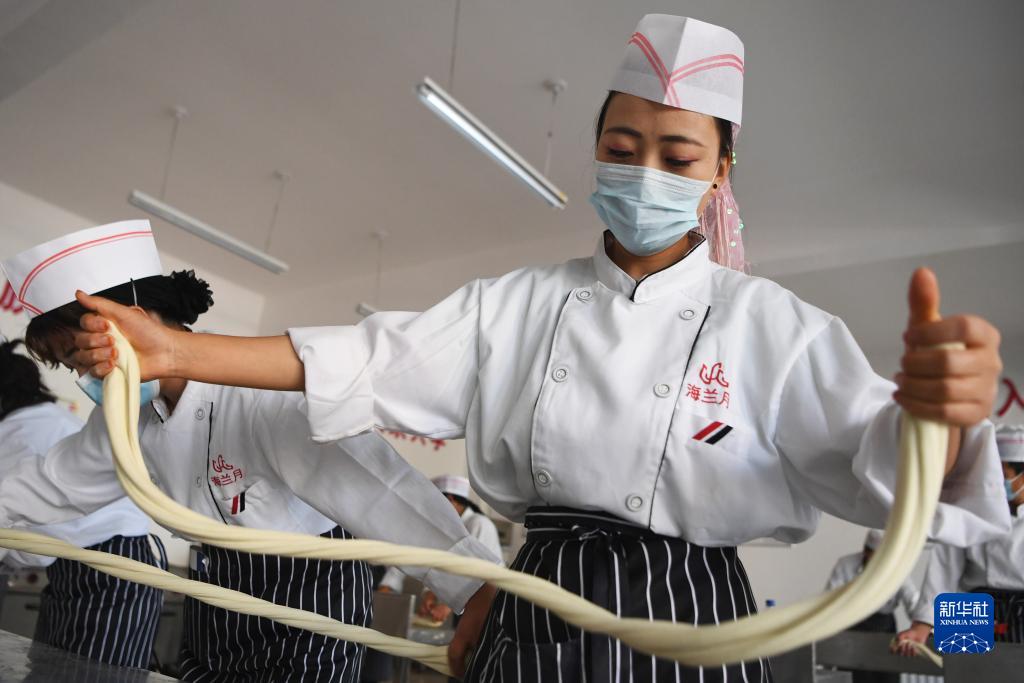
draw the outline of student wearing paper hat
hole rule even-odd
[[[710,624],[751,614],[756,604],[735,546],[762,536],[797,543],[813,533],[822,510],[868,527],[883,527],[895,492],[900,410],[950,423],[949,477],[932,530],[937,539],[966,546],[1006,532],[1008,519],[991,424],[986,422],[1000,366],[997,330],[975,315],[937,321],[938,285],[929,271],[914,273],[906,352],[896,386],[874,373],[845,324],[770,281],[745,275],[742,230],[729,182],[747,64],[740,38],[725,28],[682,17],[648,14],[629,37],[623,61],[600,113],[596,138],[596,190],[590,199],[604,228],[593,255],[554,266],[526,267],[496,278],[471,282],[423,313],[378,312],[355,326],[290,329],[287,336],[254,340],[156,331],[99,297],[81,300],[100,315],[85,316],[77,357],[100,377],[110,371],[111,344],[102,315],[116,322],[139,351],[145,377],[175,373],[208,381],[304,391],[314,438],[324,442],[364,432],[375,425],[442,438],[466,438],[469,476],[478,495],[500,514],[527,525],[528,538],[512,567],[550,580],[623,616]],[[457,672],[476,637],[480,637],[467,681],[769,680],[763,660],[700,670],[638,654],[612,639],[577,629],[524,601],[501,594],[484,626],[464,616],[448,655]],[[968,350],[926,348],[945,342],[964,342]]]
[[[161,590],[118,579],[78,563],[11,551],[4,559],[8,565],[46,567],[48,583],[41,593],[35,640],[105,663],[142,668],[149,666],[163,599]],[[45,387],[36,362],[15,351],[22,342],[18,340],[0,342],[0,481],[21,462],[28,469],[42,470],[51,464],[44,457],[52,446],[83,428],[81,421],[56,403],[56,397]],[[111,553],[166,569],[167,563],[161,542],[154,535],[152,547],[148,534],[151,521],[124,495],[90,514],[59,524],[31,529],[84,548]]]
[[[1009,533],[984,543],[964,548],[941,544],[935,546],[929,559],[919,602],[910,613],[914,624],[900,635],[899,639],[925,642],[933,630],[935,598],[942,592],[980,592],[992,595],[995,603],[996,641],[1024,643],[1024,515],[1021,511],[1024,504],[1024,426],[999,426],[996,436],[1003,474],[1003,497],[1011,512],[1011,529]],[[914,651],[903,645],[900,651],[911,656]]]
[[[378,434],[372,432],[329,445],[313,444],[298,394],[218,386],[174,378],[146,381],[140,420],[140,444],[154,483],[177,502],[228,525],[301,532],[335,538],[366,537],[451,551],[497,561],[464,527],[456,514],[425,477],[411,468]],[[164,276],[148,221],[127,221],[80,231],[35,247],[1,263],[24,308],[34,315],[25,334],[28,346],[39,359],[83,371],[72,357],[78,320],[85,310],[74,300],[76,288],[94,292],[133,308],[131,315],[183,333],[214,303],[209,286],[188,270]],[[242,616],[187,599],[180,668],[182,680],[357,681],[364,648],[254,617]],[[57,523],[102,507],[125,496],[113,468],[103,411],[95,409],[83,429],[50,447],[43,467],[27,462],[0,479],[0,527]],[[371,593],[368,569],[363,562],[314,561],[239,553],[204,545],[191,552],[190,577],[368,627]],[[414,574],[459,611],[483,582],[417,569]],[[103,399],[101,381],[83,373],[79,385],[97,404]]]
[[[897,630],[895,615],[896,608],[901,605],[909,612],[915,605],[919,597],[917,587],[907,578],[898,591],[873,614],[850,628],[855,631],[887,633],[894,637]],[[848,584],[858,577],[871,560],[884,538],[883,532],[877,529],[870,529],[866,534],[861,551],[843,556],[836,562],[826,586],[826,590],[831,591]],[[900,673],[853,670],[853,683],[900,683]]]

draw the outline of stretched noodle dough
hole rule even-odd
[[[157,522],[192,540],[246,552],[332,560],[364,560],[375,564],[424,566],[483,580],[552,611],[564,620],[586,630],[607,634],[642,652],[694,666],[715,666],[779,654],[834,635],[871,615],[897,591],[913,567],[925,543],[942,484],[948,439],[948,427],[903,414],[900,437],[900,459],[895,499],[883,541],[871,561],[853,582],[828,593],[733,621],[701,627],[655,620],[622,618],[547,581],[474,558],[463,557],[438,550],[367,540],[341,540],[277,531],[251,529],[220,524],[174,502],[153,485],[146,470],[138,440],[139,391],[140,377],[137,358],[127,341],[111,323],[111,332],[118,349],[118,364],[105,381],[103,409],[111,439],[117,476],[131,499]],[[96,568],[122,572],[119,576],[144,583],[153,576],[129,560],[114,557]],[[329,620],[331,632],[311,623],[312,630],[386,650],[361,628],[338,635],[338,623]],[[447,669],[432,650],[416,649],[405,654],[441,671]],[[263,601],[231,592],[231,608],[245,611]],[[47,554],[53,547],[42,550],[27,543],[22,549]],[[285,615],[263,606],[271,619]],[[181,591],[193,594],[200,588]]]

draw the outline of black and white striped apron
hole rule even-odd
[[[288,681],[327,683],[357,681],[366,648],[274,622],[214,607],[186,597],[185,608],[185,630],[180,661],[181,679],[193,682],[249,682],[278,683]],[[369,626],[372,616],[372,581],[369,568],[364,562],[295,559],[281,556],[251,554],[203,545],[197,565],[189,570],[191,578],[239,591],[279,604],[315,612],[350,624]],[[353,538],[344,528],[337,527],[321,535],[327,538]]]
[[[111,576],[74,561],[58,559],[47,568],[48,584],[41,594],[40,611],[34,636],[35,640],[99,661],[115,665],[145,668],[149,666],[155,636],[163,602],[163,591]],[[110,553],[166,569],[167,559],[163,545],[157,537],[152,538],[159,552],[155,556],[148,536],[115,537],[86,549]]]
[[[997,642],[1024,643],[1024,591],[1013,591],[986,587],[972,590],[972,592],[986,593],[992,596],[994,601],[996,631],[995,638]]]
[[[735,548],[707,548],[638,528],[608,514],[547,507],[530,509],[526,517],[527,539],[511,568],[544,578],[621,616],[666,620],[694,624],[714,624],[756,612],[755,600]],[[653,681],[763,683],[772,681],[767,660],[712,668],[692,668],[637,652],[608,636],[583,632],[544,610],[500,590],[495,599],[484,632],[465,681],[476,683],[507,681],[519,683],[637,683]]]

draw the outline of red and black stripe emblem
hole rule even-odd
[[[232,502],[231,514],[235,515],[245,510],[245,491],[233,497]]]
[[[715,444],[732,431],[732,427],[719,421],[713,421],[693,436],[693,439],[710,444]]]

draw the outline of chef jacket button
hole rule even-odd
[[[638,495],[634,494],[627,497],[626,501],[626,505],[628,509],[635,512],[639,510],[643,507],[644,501],[642,497]]]
[[[195,482],[195,484],[197,488],[201,488],[203,479],[202,476],[197,476]]]
[[[559,367],[553,370],[552,375],[553,379],[557,382],[563,382],[567,379],[569,374],[567,369],[563,367]]]
[[[684,309],[679,314],[682,319],[686,320],[690,320],[694,318],[696,314],[693,309]]]
[[[206,413],[204,409],[200,407],[195,410],[195,420],[201,421],[205,419]]]
[[[671,392],[671,387],[667,384],[661,383],[654,386],[654,393],[659,397],[664,398],[668,396]]]
[[[552,481],[552,477],[547,471],[542,469],[537,471],[535,475],[535,480],[539,486],[546,487],[550,485]]]
[[[592,297],[592,292],[587,289],[581,289],[576,294],[577,299],[583,302],[589,301]]]

